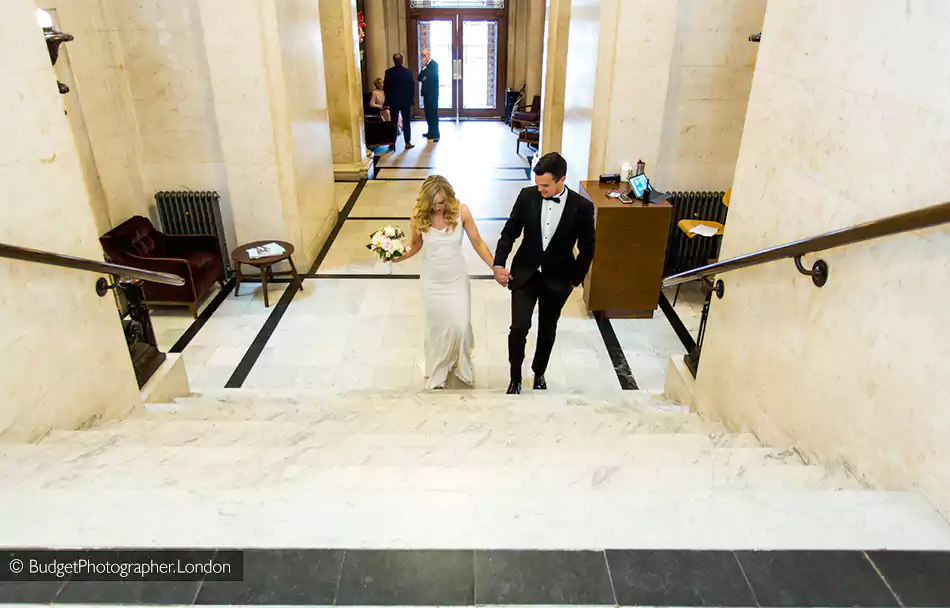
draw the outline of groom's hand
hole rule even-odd
[[[511,277],[510,273],[504,267],[500,266],[493,267],[494,277],[496,281],[500,286],[507,287]]]

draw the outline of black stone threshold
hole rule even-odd
[[[43,604],[315,605],[444,606],[507,605],[700,606],[950,606],[950,552],[880,551],[786,551],[614,550],[580,551],[496,550],[343,550],[297,549],[201,550],[193,559],[233,564],[232,581],[213,580],[211,574],[200,580],[94,582],[77,580],[77,575],[54,582],[19,580],[10,565],[27,550],[0,550],[0,604],[38,603]],[[117,550],[79,552],[97,558],[124,561]]]

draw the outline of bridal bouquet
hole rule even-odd
[[[377,254],[381,261],[390,262],[394,259],[402,256],[408,252],[408,248],[404,241],[405,235],[399,227],[385,226],[372,234],[370,238],[370,243],[366,245],[367,248]]]

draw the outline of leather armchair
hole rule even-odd
[[[540,125],[541,98],[538,94],[533,97],[532,104],[527,108],[523,108],[522,111],[516,111],[512,113],[510,123],[511,131],[517,128],[524,128]]]
[[[373,149],[384,145],[389,146],[395,143],[393,122],[383,121],[380,115],[379,109],[368,105],[372,93],[364,93],[364,122],[366,145],[368,148]]]
[[[223,284],[223,269],[219,245],[216,237],[212,235],[167,235],[155,229],[150,220],[141,216],[134,216],[100,237],[100,242],[106,255],[112,262],[137,268],[179,275],[185,279],[185,286],[175,286],[144,282],[145,301],[154,304],[170,304],[187,305],[193,317],[197,317],[198,304],[211,290],[215,282]]]

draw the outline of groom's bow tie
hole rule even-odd
[[[544,200],[550,201],[554,203],[558,203],[558,205],[561,201],[560,195],[548,198],[544,198]]]

